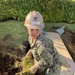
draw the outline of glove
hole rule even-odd
[[[39,63],[40,62],[38,62],[34,64],[29,70],[33,72],[33,73],[37,73],[35,72],[40,68]]]

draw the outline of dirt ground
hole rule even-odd
[[[29,72],[29,67],[31,67],[32,66],[34,62],[32,61],[34,61],[33,58],[34,57],[29,57],[25,58],[25,55],[28,49],[29,51],[30,47],[30,46],[28,41],[24,41],[21,45],[18,45],[15,41],[15,39],[11,36],[13,35],[7,34],[1,39],[0,40],[0,75],[34,75],[34,72],[33,74],[30,70]],[[39,72],[38,71],[36,74],[36,75],[40,75],[42,74]],[[40,74],[39,74],[38,73],[40,73]]]
[[[61,36],[63,41],[64,41],[65,44],[70,54],[74,61],[75,63],[75,39],[74,41],[75,37],[75,33],[73,33],[67,30],[65,30],[65,33]]]
[[[74,41],[75,37],[75,33],[70,31],[66,29],[64,29],[64,32],[61,36],[62,39],[70,54],[74,62],[75,62],[75,39]],[[55,32],[55,29],[58,29],[55,27],[53,27],[49,30]]]
[[[14,39],[9,35],[6,36],[2,39],[0,39],[0,75],[16,75],[16,73],[21,71],[23,69],[21,67],[15,68],[14,63],[17,61],[21,61],[17,58],[13,58],[15,57],[9,55],[9,54],[6,53],[6,56],[5,53],[5,52],[2,51],[11,52],[9,53],[14,55],[15,53],[17,56],[18,57],[19,52],[22,56],[24,52],[22,52],[21,48],[19,48],[18,44],[17,46]],[[65,31],[61,36],[62,39],[70,54],[74,61],[75,63],[75,39],[74,41],[75,37],[75,33],[72,32],[66,29],[65,30]],[[58,29],[55,27],[53,27],[49,30],[55,32],[55,29]],[[12,48],[13,50],[11,53]],[[18,52],[13,52],[16,51]],[[35,74],[38,75],[40,74]]]

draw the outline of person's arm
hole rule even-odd
[[[22,59],[24,59],[28,56],[31,56],[32,55],[31,48],[27,53]]]
[[[27,52],[26,57],[30,55],[32,55],[32,53],[31,49]]]
[[[50,49],[51,48],[45,47],[42,45],[39,47],[38,55],[40,56],[39,65],[42,69],[42,67],[47,67],[49,64],[49,66],[53,65],[53,55],[51,53],[50,51],[49,53]]]
[[[50,66],[51,65],[53,64],[53,57],[51,53],[48,53],[48,48],[46,48],[42,45],[39,46],[41,47],[39,47],[37,52],[40,58],[40,60],[36,62],[35,63],[30,69],[31,71],[35,72],[39,69],[48,65],[48,62]]]
[[[40,68],[39,63],[40,62],[38,62],[34,64],[29,70],[35,73],[36,73],[36,71]]]
[[[38,53],[40,57],[40,59],[39,64],[42,69],[42,66],[44,66],[48,67],[46,66],[51,67],[55,65],[55,63],[57,63],[61,66],[62,65],[59,53],[57,51],[55,48],[52,40],[50,40],[48,44],[47,44],[42,45],[41,43],[41,45],[38,50],[39,50]],[[53,63],[53,61],[54,61],[54,62]]]

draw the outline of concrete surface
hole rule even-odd
[[[75,75],[75,64],[70,55],[62,40],[59,34],[54,32],[48,32],[48,37],[53,40],[55,48],[56,48],[60,55],[63,63],[63,65],[61,69],[61,75]]]

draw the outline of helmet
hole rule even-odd
[[[33,11],[29,13],[26,17],[24,25],[25,26],[28,28],[37,29],[43,29],[44,27],[43,17],[42,17],[40,13],[36,11]]]

